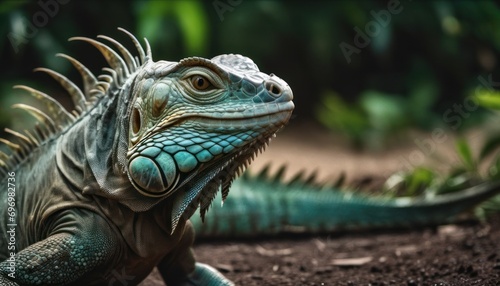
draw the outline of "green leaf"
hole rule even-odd
[[[386,196],[393,197],[414,197],[419,196],[425,193],[434,189],[433,187],[435,184],[437,176],[433,170],[427,168],[421,167],[417,167],[417,168],[407,173],[396,173],[389,177],[385,183],[384,188],[384,192]]]
[[[476,178],[470,176],[470,173],[468,173],[464,172],[463,174],[458,176],[448,177],[439,187],[436,193],[437,194],[439,195],[449,193],[457,192],[465,189],[470,187],[474,185],[476,181]]]
[[[209,36],[209,23],[201,1],[177,1],[175,2],[174,10],[185,37],[186,45],[189,53],[197,55],[205,54],[205,51]]]
[[[178,28],[182,35],[183,45],[185,45],[186,53],[192,55],[204,55],[206,51],[209,35],[209,22],[206,13],[203,9],[203,3],[200,1],[149,1],[142,4],[139,10],[139,32],[148,39],[152,47],[159,46],[160,43],[169,37],[169,35],[164,32],[173,27],[165,27],[168,19],[175,19]]]
[[[406,195],[411,196],[415,196],[420,194],[431,185],[435,177],[434,172],[427,168],[419,167],[414,170],[407,178],[407,186]]]
[[[498,213],[500,210],[500,196],[498,195],[484,202],[475,209],[475,214],[479,219],[484,220],[490,216],[495,213]]]
[[[476,169],[476,164],[473,158],[472,153],[470,147],[468,143],[465,139],[458,139],[455,144],[456,150],[466,169],[470,171],[475,171]]]
[[[475,98],[478,104],[484,107],[497,110],[500,110],[500,91],[492,91],[484,89],[476,91]]]
[[[495,151],[500,148],[500,134],[498,134],[489,138],[488,138],[483,147],[481,150],[480,157],[479,155],[479,160],[483,160]]]
[[[489,168],[488,172],[490,177],[490,179],[500,179],[500,156],[497,156],[495,160],[494,160],[492,164]]]
[[[400,98],[380,92],[368,90],[361,95],[360,101],[360,105],[367,114],[371,123],[375,129],[386,131],[394,130],[404,125],[406,118],[405,116],[404,105]]]
[[[367,130],[368,124],[365,115],[357,108],[344,102],[338,94],[332,91],[327,91],[323,96],[321,102],[322,103],[319,107],[316,113],[317,119],[326,127],[332,130],[341,132],[346,135],[356,144],[363,143],[363,133]]]

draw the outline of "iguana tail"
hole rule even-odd
[[[311,233],[358,229],[381,228],[408,227],[448,223],[453,221],[460,214],[500,192],[500,181],[488,182],[453,193],[439,195],[432,197],[396,198],[373,197],[366,195],[337,190],[333,188],[324,188],[314,187],[310,184],[302,183],[282,184],[279,180],[267,179],[260,177],[245,178],[235,181],[228,197],[221,208],[219,199],[208,213],[204,223],[196,214],[191,219],[198,237],[248,237],[260,235],[270,235],[289,232],[306,232]]]

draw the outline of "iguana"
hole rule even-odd
[[[12,151],[8,155],[0,152],[3,189],[0,193],[0,285],[115,285],[119,276],[126,285],[137,285],[156,267],[168,285],[233,285],[210,266],[195,261],[191,248],[195,232],[189,219],[198,208],[202,221],[215,198],[225,205],[211,213],[205,226],[193,221],[200,233],[252,235],[261,232],[273,233],[299,228],[313,231],[364,226],[389,226],[445,222],[463,210],[497,193],[499,184],[483,185],[448,195],[414,201],[403,199],[392,200],[367,198],[334,190],[318,191],[300,178],[289,184],[261,177],[234,181],[232,195],[228,196],[234,178],[241,174],[256,154],[264,149],[276,132],[286,124],[294,108],[292,91],[287,83],[275,75],[262,73],[250,58],[232,54],[217,56],[211,59],[192,57],[175,62],[153,60],[147,39],[145,50],[138,40],[126,30],[120,29],[130,38],[137,51],[135,56],[116,40],[106,36],[98,36],[102,41],[82,37],[70,38],[90,43],[98,49],[109,64],[97,78],[81,63],[68,55],[58,54],[73,64],[83,78],[83,90],[61,74],[45,68],[37,69],[49,74],[65,88],[74,102],[75,109],[70,113],[48,95],[26,86],[16,86],[32,94],[44,107],[45,111],[20,103],[13,107],[27,111],[39,121],[34,129],[21,132],[6,129],[16,138],[14,142],[1,139]]]
[[[146,40],[146,51],[132,34],[122,29],[130,37],[139,54],[135,57],[120,43],[110,37],[98,36],[115,47],[116,51],[103,42],[83,37],[70,38],[90,43],[102,53],[109,65],[97,79],[81,62],[67,55],[59,55],[70,61],[83,76],[83,91],[61,74],[45,68],[37,69],[49,74],[67,90],[75,105],[74,112],[68,112],[56,101],[40,91],[24,86],[16,87],[27,91],[45,105],[47,112],[22,104],[14,105],[27,111],[40,121],[35,130],[22,133],[7,130],[19,139],[17,143],[2,139],[14,152],[9,156],[2,154],[2,181],[5,191],[0,192],[0,285],[105,285],[119,273],[126,273],[128,285],[138,284],[157,266],[168,285],[231,285],[228,281],[210,267],[195,262],[190,248],[194,238],[193,228],[187,220],[199,207],[203,217],[219,189],[226,198],[232,181],[267,144],[272,137],[289,119],[294,108],[292,91],[286,82],[274,75],[263,74],[249,58],[234,54],[222,55],[210,59],[192,57],[176,62],[152,60],[151,50]]]

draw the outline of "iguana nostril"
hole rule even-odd
[[[281,95],[282,90],[281,89],[277,84],[271,81],[267,82],[266,82],[265,86],[268,91],[269,92],[273,95],[277,96]]]

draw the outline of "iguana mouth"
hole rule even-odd
[[[199,113],[187,113],[180,116],[172,116],[159,123],[150,133],[160,132],[167,128],[178,125],[184,122],[192,121],[209,130],[227,127],[224,125],[230,125],[230,127],[235,128],[248,129],[250,125],[254,129],[258,127],[279,124],[285,124],[282,122],[287,122],[291,112],[294,108],[294,103],[290,101],[288,102],[284,102],[276,103],[271,110],[269,105],[257,106],[250,109],[244,108],[233,110],[224,110],[224,112],[218,112],[214,111]],[[225,122],[229,122],[229,124],[223,123]]]

